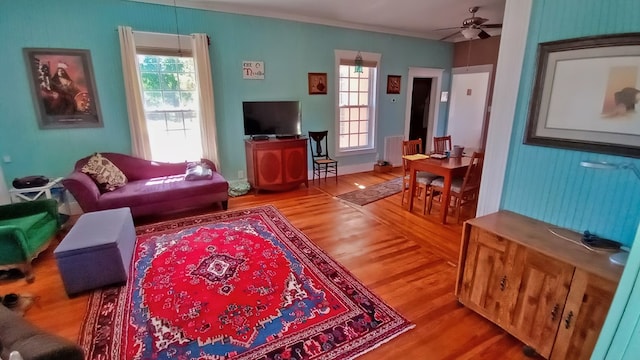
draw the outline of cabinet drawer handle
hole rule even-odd
[[[551,320],[554,321],[556,320],[559,308],[559,304],[555,304],[551,313]]]
[[[574,315],[572,311],[570,311],[566,319],[565,320],[565,329],[569,329],[569,328],[571,324],[572,319]]]
[[[505,290],[506,286],[507,276],[505,275],[501,278],[500,285],[500,290],[503,291]]]

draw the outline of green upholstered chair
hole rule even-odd
[[[48,246],[51,240],[57,233],[60,227],[57,202],[52,199],[24,202],[0,206],[0,269],[20,268],[25,275],[27,282],[33,282],[34,278],[31,266],[31,261]]]

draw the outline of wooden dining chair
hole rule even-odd
[[[438,154],[445,154],[446,151],[451,151],[452,147],[451,137],[452,136],[448,135],[446,136],[438,137],[434,137],[433,145],[434,149],[433,153]]]
[[[422,154],[422,139],[420,138],[415,140],[404,140],[402,146],[402,151],[403,159],[402,159],[404,175],[403,178],[403,183],[401,204],[405,204],[405,194],[408,192],[410,184],[410,170],[409,161],[403,157],[407,155]],[[431,182],[439,176],[437,175],[426,172],[420,171],[416,175],[416,188],[414,193],[418,196],[418,198],[423,200],[423,208],[426,204],[426,201]]]
[[[310,141],[309,142],[313,166],[313,170],[312,181],[315,181],[316,174],[320,181],[322,170],[324,172],[325,181],[328,173],[335,174],[336,184],[338,180],[338,171],[337,167],[338,161],[331,158],[328,153],[328,131],[309,131],[308,133]]]
[[[481,177],[484,157],[484,153],[478,152],[473,152],[469,166],[463,178],[456,178],[452,180],[450,192],[451,200],[450,204],[442,204],[442,194],[444,186],[444,181],[441,177],[431,182],[431,190],[429,194],[429,198],[427,208],[427,213],[430,213],[433,202],[439,202],[441,206],[453,206],[456,218],[456,223],[459,223],[461,209],[463,206],[472,205],[474,215],[476,210]]]

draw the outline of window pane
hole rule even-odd
[[[142,86],[143,90],[160,90],[161,86],[160,85],[160,78],[158,73],[143,72],[141,74]]]
[[[339,139],[339,147],[341,148],[345,148],[349,147],[348,138],[348,136],[346,135],[341,135]]]
[[[359,119],[359,108],[351,108],[349,109],[350,119],[355,120]]]
[[[159,57],[160,69],[161,72],[173,72],[177,71],[176,60],[176,58],[170,57]]]
[[[351,121],[349,125],[349,131],[351,134],[356,133],[358,133],[359,127],[359,122],[357,121]]]
[[[196,103],[195,99],[197,93],[194,91],[183,91],[180,93],[181,107],[181,108],[186,109],[195,109],[196,107]]]
[[[364,107],[360,108],[360,120],[369,120],[369,108],[367,107]]]
[[[163,90],[177,90],[179,89],[179,85],[178,81],[177,74],[173,73],[163,73],[161,76],[161,85]]]
[[[353,91],[358,91],[359,87],[359,80],[354,78],[350,79],[349,80],[349,91],[355,92]]]
[[[369,79],[367,78],[362,78],[364,79],[360,79],[360,90],[363,91],[368,91],[369,87]]]
[[[340,121],[348,120],[349,118],[349,108],[340,108]]]
[[[348,134],[349,126],[349,122],[345,121],[341,121],[340,124],[340,133],[341,135],[346,134]]]
[[[163,92],[163,105],[166,107],[171,107],[178,108],[180,103],[179,102],[179,92],[175,91],[167,91]]]
[[[349,105],[358,105],[358,93],[349,93]]]
[[[359,124],[359,132],[362,133],[368,133],[368,121],[360,121]]]
[[[182,90],[195,90],[195,86],[196,82],[195,77],[195,73],[182,73],[178,75],[179,83],[179,88]]]
[[[369,98],[368,93],[359,93],[359,105],[366,106],[370,105],[369,104],[368,100]]]
[[[158,91],[151,91],[147,92],[144,92],[144,97],[145,105],[144,103],[145,110],[154,109],[155,109],[161,106],[162,102],[162,93]]]
[[[349,66],[344,65],[340,65],[339,68],[339,76],[342,77],[347,77],[349,74]]]
[[[339,106],[347,106],[348,104],[349,94],[347,93],[341,92],[339,95]]]
[[[362,146],[367,146],[368,144],[368,134],[360,134],[359,137],[359,145]]]
[[[353,147],[357,147],[358,145],[358,135],[356,134],[351,134],[353,135],[349,135],[349,146]]]

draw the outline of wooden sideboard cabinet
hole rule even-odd
[[[293,189],[304,183],[308,188],[307,153],[307,138],[285,139],[272,139],[267,140],[245,140],[245,146],[247,170],[247,178],[250,185],[258,191],[260,190],[281,191]]]
[[[547,359],[589,359],[594,348],[614,295],[623,268],[609,262],[609,252],[595,252],[580,245],[580,234],[567,230],[508,211],[501,211],[496,213],[470,220],[464,223],[456,287],[456,292],[459,302],[495,323]]]

